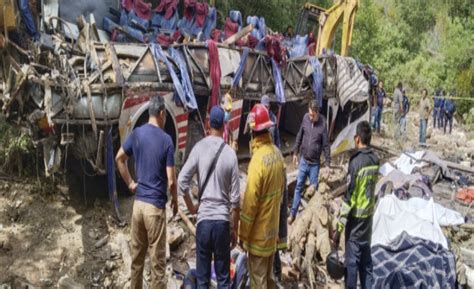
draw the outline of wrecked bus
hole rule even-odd
[[[107,160],[132,131],[147,120],[148,99],[155,94],[165,97],[167,111],[166,132],[170,134],[175,145],[177,164],[182,163],[195,142],[205,135],[206,118],[209,107],[220,102],[221,95],[228,93],[232,96],[232,108],[229,126],[234,141],[245,140],[243,129],[248,112],[264,93],[269,96],[279,117],[279,129],[291,136],[296,134],[310,99],[317,98],[322,104],[322,113],[326,116],[333,155],[349,150],[353,145],[356,123],[369,119],[369,81],[363,67],[353,59],[332,54],[313,56],[304,54],[277,61],[274,55],[270,56],[268,50],[238,46],[236,42],[245,37],[245,28],[251,33],[254,26],[248,26],[221,42],[210,40],[190,42],[185,36],[181,42],[162,46],[156,43],[113,42],[112,35],[101,29],[112,29],[130,38],[135,38],[120,25],[99,25],[95,18],[110,19],[106,16],[91,14],[77,19],[74,25],[73,20],[61,17],[59,2],[46,0],[42,4],[40,29],[41,39],[27,49],[8,38],[8,34],[1,36],[3,42],[0,95],[3,112],[9,120],[27,123],[36,142],[42,146],[46,175],[51,174],[58,170],[67,150],[72,149],[78,159],[85,159],[97,174],[105,174],[110,166]],[[221,71],[216,80],[215,69]]]

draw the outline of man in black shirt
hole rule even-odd
[[[289,219],[289,223],[292,224],[296,216],[301,199],[301,193],[308,177],[311,185],[317,186],[320,167],[320,157],[323,150],[325,155],[325,163],[326,167],[323,174],[327,175],[330,163],[330,147],[328,141],[327,127],[325,118],[319,112],[319,107],[317,101],[313,100],[309,103],[309,111],[304,115],[302,123],[296,139],[296,143],[293,152],[293,162],[298,165],[298,157],[300,161],[298,169],[297,183],[295,188],[293,202]]]

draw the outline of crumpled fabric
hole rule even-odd
[[[40,35],[36,27],[36,26],[29,4],[29,0],[19,0],[18,2],[19,6],[18,6],[22,20],[25,26],[28,33],[35,41],[39,40],[40,36]]]
[[[224,38],[226,39],[238,32],[240,27],[238,23],[233,22],[230,17],[227,17],[224,26]]]
[[[163,47],[168,47],[174,43],[178,41],[181,36],[181,34],[179,30],[176,30],[171,36],[166,34],[162,33],[157,34],[156,39],[155,39],[157,43]]]
[[[246,66],[247,60],[250,50],[247,46],[243,50],[240,61],[239,66],[235,73],[232,83],[232,88],[234,88],[238,87],[239,83]]]
[[[217,43],[212,40],[207,40],[207,44],[209,52],[209,64],[211,83],[211,95],[208,109],[210,110],[214,106],[219,104],[220,91],[221,71]]]
[[[272,69],[273,75],[275,82],[275,93],[277,102],[281,104],[286,102],[283,86],[281,71],[279,66],[273,58],[271,59],[272,65]]]
[[[176,73],[173,66],[167,58],[164,52],[159,44],[153,43],[151,45],[151,51],[153,56],[155,59],[156,70],[160,68],[156,64],[160,61],[164,62],[172,78],[175,91],[181,103],[186,105],[191,109],[196,109],[198,106],[194,107],[192,101],[190,102],[187,101],[188,98],[185,93],[185,89],[184,89],[180,79]]]
[[[133,9],[137,15],[139,17],[146,20],[150,20],[152,15],[152,11],[151,8],[152,4],[151,3],[147,3],[142,0],[134,0],[134,5]]]
[[[183,15],[186,19],[190,21],[193,19],[195,8],[197,1],[198,0],[185,0],[184,3],[184,11]]]
[[[201,41],[206,40],[210,38],[213,31],[216,28],[217,12],[216,8],[210,6],[208,15],[206,18],[202,32],[204,37],[200,39]],[[216,39],[212,39],[219,42],[221,40],[218,38]]]
[[[315,100],[316,100],[319,105],[319,107],[322,107],[323,97],[324,92],[323,89],[323,77],[324,77],[321,64],[315,56],[312,56],[309,60],[313,70],[312,75],[312,88]]]
[[[346,105],[348,101],[357,102],[364,102],[368,100],[369,96],[369,84],[358,67],[354,59],[349,57],[343,57],[336,55],[337,67],[337,87],[339,102],[342,107]]]
[[[289,52],[290,56],[290,58],[299,57],[306,55],[309,38],[308,35],[303,36],[297,35],[292,40],[292,46]]]
[[[175,48],[169,48],[169,53],[171,57],[175,60],[178,65],[180,71],[181,81],[182,86],[184,91],[185,103],[188,108],[193,110],[198,108],[197,103],[193,89],[193,87],[189,76],[188,69],[186,63],[182,57]]]
[[[164,14],[165,19],[170,19],[173,15],[177,8],[178,2],[178,0],[161,0],[160,4],[155,8],[155,11],[161,14],[165,13]]]
[[[216,42],[220,42],[222,37],[222,31],[218,29],[212,29],[212,30],[211,34],[210,39]]]
[[[133,8],[133,0],[122,0],[121,4],[123,8],[127,11],[131,11]]]
[[[237,10],[231,10],[229,13],[229,17],[231,21],[238,24],[238,26],[242,27],[243,23],[242,16],[241,12]]]
[[[207,3],[202,3],[198,2],[196,5],[196,12],[195,19],[195,23],[197,27],[201,28],[203,27],[207,16],[209,11],[209,7]]]
[[[280,65],[286,62],[287,58],[286,50],[282,45],[283,36],[281,35],[269,35],[262,39],[266,48],[267,54],[267,55],[273,59]]]

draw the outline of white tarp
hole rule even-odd
[[[425,151],[418,151],[414,153],[403,153],[394,163],[395,166],[401,171],[405,174],[407,175],[411,174],[414,168],[426,166],[428,164],[425,162],[421,161],[425,153]]]
[[[372,239],[372,246],[377,245],[387,245],[398,237],[404,231],[410,235],[435,242],[440,244],[448,250],[447,241],[441,229],[441,225],[445,226],[452,225],[458,225],[464,223],[464,219],[461,214],[435,203],[431,197],[430,201],[419,198],[412,198],[406,201],[399,200],[394,194],[381,198],[374,215]]]

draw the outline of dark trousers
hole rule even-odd
[[[447,115],[445,116],[444,125],[444,132],[446,135],[446,131],[448,124],[449,126],[449,133],[450,135],[452,131],[453,121],[453,116],[449,116]]]
[[[212,261],[214,258],[214,265],[218,286],[219,289],[224,288],[230,288],[231,285],[230,280],[230,225],[228,221],[220,221],[204,220],[198,223],[196,231],[196,246],[197,262],[196,266],[197,274],[197,288],[204,289],[210,288],[211,266]]]
[[[345,274],[345,281],[347,289],[357,289],[357,280],[359,275],[361,285],[361,289],[371,289],[373,284],[372,269],[372,264],[370,243],[368,241],[362,242],[347,240],[346,245],[345,261],[346,265]]]

